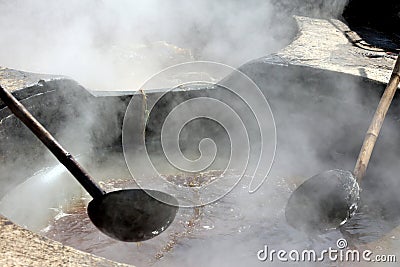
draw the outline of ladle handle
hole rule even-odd
[[[359,183],[364,176],[371,156],[371,155],[383,123],[388,110],[394,96],[400,80],[400,56],[398,56],[394,67],[392,73],[391,77],[387,86],[382,96],[372,121],[367,132],[355,166],[354,173],[355,177]]]
[[[0,86],[0,97],[4,103],[5,103],[15,116],[21,120],[43,143],[55,156],[71,173],[80,183],[93,198],[101,197],[105,193],[90,176],[80,165],[71,154],[62,147],[57,141],[32,115],[12,94]]]

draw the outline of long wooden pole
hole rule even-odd
[[[32,115],[11,93],[0,86],[0,97],[4,103],[5,103],[15,116],[21,120],[42,142],[71,173],[94,199],[100,197],[105,193],[93,179],[80,165],[71,154],[62,147],[57,141]]]
[[[367,132],[362,146],[354,169],[353,173],[358,182],[360,182],[364,176],[375,144],[380,132],[381,128],[390,105],[392,101],[400,81],[400,57],[399,55],[394,66],[391,77],[387,86],[382,96],[372,121]]]

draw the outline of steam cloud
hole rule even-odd
[[[104,0],[72,1],[52,0],[26,1],[22,0],[9,1],[0,0],[1,19],[0,61],[3,66],[42,73],[60,74],[70,76],[91,89],[101,89],[136,90],[147,78],[168,66],[198,59],[215,61],[237,67],[249,60],[263,56],[278,50],[288,43],[296,32],[286,12],[318,16],[340,16],[347,0],[323,1],[319,0],[295,1],[258,0],[244,1],[230,0],[214,1],[154,0],[139,1],[119,0]]]
[[[249,60],[263,56],[275,51],[287,44],[295,32],[291,20],[275,11],[272,1],[253,0],[249,1],[220,1],[148,0],[144,1],[112,0],[67,1],[55,0],[25,1],[0,1],[1,19],[0,61],[3,66],[42,73],[60,74],[70,76],[91,89],[125,89],[136,90],[147,78],[166,67],[179,63],[199,59],[216,61],[237,67]]]

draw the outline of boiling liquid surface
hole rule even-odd
[[[248,193],[246,176],[234,190],[218,201],[206,206],[194,208],[180,208],[174,221],[166,231],[153,239],[138,243],[124,243],[110,238],[98,231],[87,216],[86,207],[91,198],[70,175],[60,165],[42,170],[30,178],[10,192],[0,202],[0,212],[18,224],[74,248],[120,262],[143,266],[254,266],[263,265],[271,262],[262,262],[257,259],[257,252],[268,245],[269,249],[299,250],[310,249],[321,251],[330,247],[337,250],[336,241],[341,238],[345,238],[350,248],[362,250],[369,249],[377,253],[399,251],[400,244],[397,233],[384,241],[377,241],[382,235],[390,230],[383,218],[364,207],[343,228],[320,235],[311,236],[296,230],[287,224],[284,215],[286,202],[299,181],[294,178],[270,177],[260,190],[253,194]],[[138,188],[126,167],[122,154],[107,152],[94,161],[79,159],[105,190],[110,191],[126,188]],[[187,185],[214,179],[222,172],[211,171],[202,174],[203,180],[177,174],[166,175],[166,179]],[[307,263],[307,265],[318,265],[321,263]],[[280,265],[276,258],[273,264]],[[327,266],[333,265],[328,261]]]

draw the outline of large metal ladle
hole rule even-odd
[[[341,170],[330,170],[316,175],[308,179],[295,190],[289,199],[285,212],[286,218],[289,224],[298,229],[306,231],[325,230],[336,228],[346,222],[356,211],[359,199],[360,188],[359,184],[364,176],[375,144],[387,112],[394,96],[400,80],[400,55],[396,62],[389,82],[382,96],[366,135],[360,152],[353,172]]]
[[[121,190],[108,193],[102,190],[99,186],[79,164],[70,153],[65,150],[56,140],[29,112],[12,94],[0,86],[0,97],[16,117],[20,119],[45,145],[70,172],[93,198],[88,207],[88,215],[95,226],[101,231],[107,235],[115,239],[128,242],[136,242],[149,239],[164,231],[173,221],[178,209],[178,201],[171,195],[158,191],[137,189]],[[157,198],[150,197],[149,193]]]

